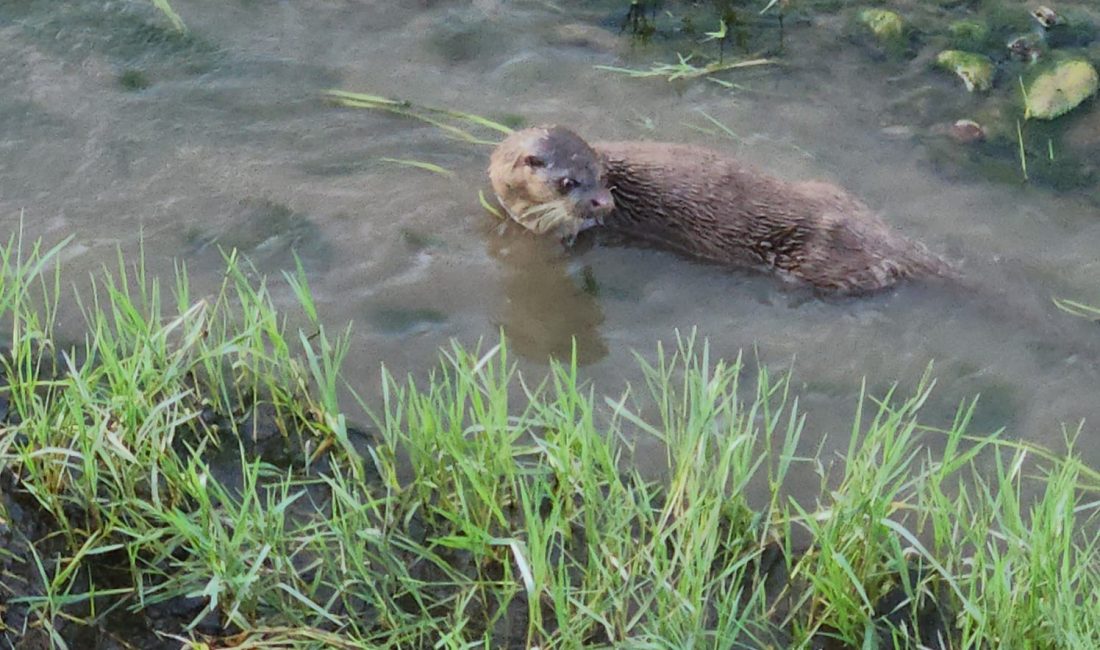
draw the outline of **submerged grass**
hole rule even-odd
[[[429,162],[411,159],[400,159],[384,157],[378,161],[406,167],[417,168],[447,177],[454,177],[454,172],[439,165]]]
[[[92,291],[77,299],[89,333],[80,345],[62,347],[52,331],[62,299],[58,251],[12,242],[0,254],[0,313],[11,338],[4,365],[9,412],[0,430],[0,475],[20,513],[0,513],[0,524],[28,532],[39,517],[52,533],[21,539],[0,562],[0,645],[36,635],[52,647],[76,647],[74,623],[97,627],[116,612],[140,612],[188,648],[220,643],[249,648],[686,647],[995,647],[1096,648],[1100,642],[1100,561],[1095,474],[1070,451],[1065,457],[968,429],[974,402],[963,402],[949,427],[931,430],[918,419],[934,383],[926,379],[912,395],[861,396],[845,458],[836,462],[802,450],[819,435],[784,375],[718,357],[691,335],[636,361],[645,381],[618,394],[604,394],[582,380],[575,362],[555,363],[537,383],[517,373],[505,343],[471,350],[456,344],[443,351],[439,369],[424,383],[386,373],[382,394],[370,397],[373,428],[368,434],[349,426],[338,398],[349,337],[325,332],[302,272],[286,276],[303,315],[297,328],[275,309],[268,284],[231,253],[222,287],[211,297],[194,297],[182,267],[168,291],[137,262],[95,275]],[[634,442],[654,439],[665,451],[664,471],[657,480],[634,469]],[[784,493],[792,475],[813,472],[822,483],[816,503],[796,502]],[[263,453],[265,439],[283,442],[284,456]],[[764,499],[750,503],[747,486],[766,486]]]
[[[1100,321],[1100,307],[1093,305],[1070,299],[1058,298],[1054,298],[1053,301],[1058,308],[1070,314],[1080,317],[1095,321]]]
[[[692,63],[693,55],[684,56],[677,52],[677,62],[672,64],[666,63],[654,63],[650,68],[631,68],[602,65],[594,66],[598,69],[625,75],[632,78],[663,78],[670,82],[683,79],[709,78],[713,75],[726,71],[773,64],[771,59],[761,58],[732,62],[713,61],[704,65],[697,65]]]
[[[508,135],[513,131],[511,127],[483,116],[471,113],[437,108],[377,95],[334,89],[325,92],[325,96],[331,101],[342,106],[386,112],[421,121],[439,128],[447,135],[467,142],[489,146],[495,146],[499,141],[480,136],[477,132]]]
[[[173,8],[168,0],[151,0],[152,4],[167,18],[172,25],[173,29],[181,33],[185,33],[188,31],[186,25],[180,16]]]

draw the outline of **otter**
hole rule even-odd
[[[695,146],[655,142],[596,142],[591,145],[571,130],[557,125],[517,130],[498,145],[491,155],[489,175],[497,199],[514,221],[539,234],[556,233],[569,246],[580,232],[591,229],[603,230],[704,261],[773,273],[789,283],[806,285],[826,293],[859,294],[888,288],[907,278],[954,275],[951,266],[924,246],[895,232],[865,204],[841,188],[823,181],[791,182],[775,178],[719,152]]]

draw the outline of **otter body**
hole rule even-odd
[[[712,263],[770,271],[787,280],[830,292],[857,293],[888,288],[904,278],[950,274],[950,267],[920,244],[897,234],[862,202],[835,185],[817,181],[794,183],[775,178],[714,150],[691,146],[652,142],[611,142],[590,144],[561,126],[521,130],[508,137],[493,153],[489,173],[499,201],[518,222],[538,233],[555,231],[568,240],[584,229],[601,228]]]

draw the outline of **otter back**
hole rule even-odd
[[[606,228],[710,262],[773,271],[787,280],[800,281],[831,292],[855,293],[882,289],[910,276],[950,274],[948,265],[919,244],[896,233],[863,203],[835,185],[818,181],[795,183],[780,180],[714,151],[692,146],[645,142],[595,143],[594,148],[604,161],[605,180],[613,195],[616,209],[604,220]]]

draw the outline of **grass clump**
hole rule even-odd
[[[0,313],[12,341],[4,365],[8,411],[0,433],[0,536],[0,637],[37,637],[53,647],[90,647],[87,635],[140,615],[144,626],[125,628],[131,643],[162,643],[156,632],[197,647],[218,641],[251,648],[668,647],[1021,647],[1094,648],[1100,640],[1100,553],[1096,536],[1100,474],[1068,456],[968,430],[974,403],[964,402],[943,430],[922,426],[919,415],[933,385],[926,379],[912,395],[862,396],[842,463],[803,450],[815,433],[787,377],[711,355],[710,347],[690,336],[637,361],[644,381],[620,393],[605,394],[583,381],[575,363],[555,363],[537,383],[517,373],[506,346],[444,349],[437,372],[420,382],[385,373],[382,394],[360,400],[371,414],[369,432],[348,425],[339,399],[348,338],[326,333],[301,270],[283,277],[297,298],[299,326],[275,310],[268,284],[230,253],[224,283],[210,298],[194,297],[182,267],[168,292],[137,263],[101,273],[77,302],[89,335],[80,345],[61,346],[52,330],[62,303],[57,251],[10,243],[0,255]],[[817,502],[796,502],[785,495],[793,475],[813,473],[821,482]],[[666,454],[658,476],[644,476],[633,461],[639,442]]]

